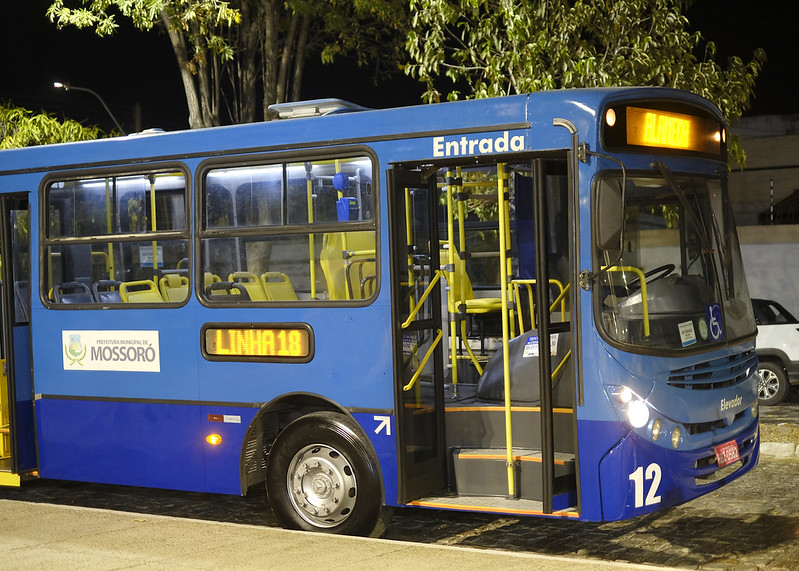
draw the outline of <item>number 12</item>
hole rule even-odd
[[[638,467],[634,472],[629,475],[628,479],[633,482],[635,498],[633,507],[638,508],[648,506],[660,503],[661,497],[657,494],[661,479],[661,467],[656,463],[647,465],[645,474],[643,467]],[[644,499],[645,480],[652,481],[651,485]]]

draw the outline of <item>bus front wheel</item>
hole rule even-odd
[[[381,484],[377,461],[369,445],[364,443],[360,429],[353,419],[342,414],[330,412],[316,412],[296,419],[282,430],[271,447],[266,466],[266,483],[269,502],[276,517],[284,528],[354,535],[379,535],[384,530]]]

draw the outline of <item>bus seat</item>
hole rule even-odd
[[[370,231],[324,233],[320,261],[327,285],[330,300],[355,299],[363,299],[374,292],[376,276],[375,261],[375,240],[374,233]],[[346,236],[346,250],[344,246],[343,235]]]
[[[170,273],[161,277],[159,281],[159,287],[161,295],[165,301],[176,302],[182,302],[188,297],[189,283],[188,277]]]
[[[265,272],[260,277],[260,283],[268,301],[296,301],[298,298],[289,277],[284,272]]]
[[[220,281],[212,281],[205,288],[205,294],[207,298],[212,299],[221,296],[225,296],[224,299],[216,300],[233,303],[237,303],[241,301],[249,301],[249,296],[248,291],[243,284],[228,281],[224,282]]]
[[[163,302],[164,300],[160,293],[154,281],[150,280],[136,280],[138,281],[122,282],[120,285],[120,296],[123,302],[128,303],[146,303]]]
[[[512,401],[536,404],[540,401],[538,330],[532,329],[510,340],[508,346],[510,370],[510,396]],[[551,339],[556,338],[555,351],[547,351],[551,356],[551,371],[555,371],[563,360],[568,359],[552,382],[552,397],[553,407],[573,407],[574,387],[573,360],[569,352],[571,348],[571,334],[567,332],[562,333],[551,333]],[[482,400],[496,402],[505,402],[503,350],[499,349],[491,358],[486,365],[477,385],[477,397]]]
[[[85,284],[81,282],[65,282],[67,283],[57,284],[54,288],[54,295],[56,303],[69,304],[94,303],[95,300],[89,287]]]
[[[255,301],[266,301],[267,297],[257,277],[253,273],[242,271],[231,273],[228,277],[228,281],[239,284],[247,290],[250,300]]]
[[[210,272],[204,272],[203,279],[203,291],[205,291],[208,296],[212,295],[210,292],[212,291],[211,287],[213,284],[217,284],[222,283],[221,278],[217,275]],[[213,289],[213,295],[224,295],[228,292],[226,290],[218,289]]]
[[[121,303],[121,298],[119,288],[121,282],[116,280],[99,280],[93,284],[92,288],[94,296],[97,302],[102,303]]]
[[[445,273],[445,277],[449,280],[451,275],[452,283],[448,283],[449,289],[447,300],[449,313],[454,314],[459,313],[457,305],[464,304],[466,313],[481,314],[502,310],[502,302],[500,298],[490,297],[476,298],[468,275],[460,261],[460,257],[457,251],[453,251],[454,259],[454,271]],[[442,264],[448,263],[448,250],[444,249],[440,253],[440,259]],[[459,301],[461,282],[463,286],[463,301]]]

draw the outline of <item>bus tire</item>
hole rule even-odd
[[[378,464],[370,445],[364,442],[360,428],[351,418],[342,414],[324,411],[306,415],[295,420],[283,429],[271,447],[266,466],[266,485],[269,502],[276,517],[283,527],[291,529],[353,535],[378,536],[385,528],[381,481]]]
[[[768,361],[760,361],[758,369],[759,376],[758,387],[758,400],[760,405],[769,406],[778,404],[786,397],[789,391],[789,383],[785,371],[780,363]]]

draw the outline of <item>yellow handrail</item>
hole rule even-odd
[[[497,186],[498,196],[500,265],[503,273],[500,288],[502,307],[501,320],[502,324],[503,371],[504,381],[506,450],[506,461],[508,492],[509,497],[516,497],[515,470],[515,464],[513,454],[513,445],[511,412],[512,408],[511,397],[510,373],[509,338],[510,333],[508,292],[510,273],[510,266],[507,254],[509,246],[508,240],[509,220],[509,201],[505,191],[505,179],[504,164],[500,163],[497,166]]]
[[[647,291],[646,280],[644,272],[639,268],[632,266],[613,266],[611,267],[604,267],[602,268],[608,272],[623,272],[628,271],[636,274],[639,278],[642,300],[642,312],[644,335],[647,338],[650,334],[650,328],[648,308]]]
[[[308,236],[309,244],[309,264],[310,286],[310,293],[311,299],[316,299],[317,295],[316,288],[315,253],[315,236],[311,231]],[[314,224],[313,188],[313,181],[311,177],[311,173],[306,165],[306,203],[308,220],[308,224]]]
[[[535,314],[533,310],[533,291],[532,286],[536,284],[536,279],[517,279],[511,281],[514,291],[514,300],[516,301],[517,311],[520,304],[519,292],[520,286],[524,285],[527,289],[529,306],[531,310],[530,321],[531,319],[531,329],[535,329],[536,325],[535,318]],[[569,290],[571,284],[568,284],[564,287],[560,281],[555,279],[550,279],[548,284],[554,285],[558,288],[559,294],[549,307],[549,314],[553,314],[557,306],[560,305],[561,315],[565,315],[565,297]],[[520,311],[518,311],[518,320],[521,333],[525,331],[524,321],[524,317]]]
[[[551,374],[551,380],[554,380],[564,367],[567,361],[572,354],[572,350],[570,349],[555,369]]]
[[[155,178],[152,174],[150,177],[150,198],[151,206],[150,204],[151,228],[153,232],[157,232],[157,221],[156,217],[157,209],[155,189]],[[153,276],[158,268],[157,241],[153,239],[152,244],[153,266]]]
[[[443,274],[442,270],[437,270],[433,275],[433,277],[422,295],[416,304],[411,310],[409,316],[401,326],[402,329],[407,328],[420,310],[425,301],[432,291],[434,287]]]
[[[437,335],[418,367],[408,384],[404,385],[403,390],[407,391],[411,390],[416,383],[430,357],[443,337],[443,329],[438,329]]]

